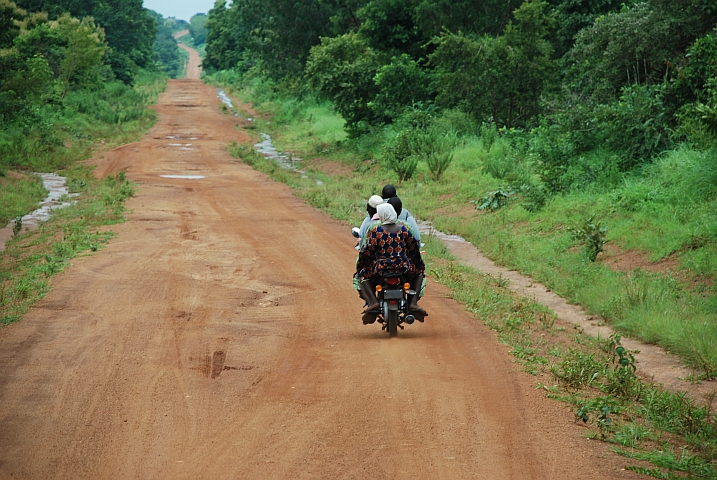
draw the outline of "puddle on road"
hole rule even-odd
[[[206,178],[206,176],[200,175],[182,175],[167,174],[163,175],[158,175],[163,178],[176,179],[202,179]]]
[[[199,137],[193,136],[195,137],[189,137],[178,135],[166,135],[165,138],[171,140],[188,140],[192,141],[199,140]]]
[[[52,173],[37,173],[42,179],[44,188],[49,192],[47,197],[40,203],[40,207],[34,211],[22,217],[22,225],[23,229],[36,229],[40,223],[49,219],[52,210],[69,206],[76,202],[70,201],[61,202],[59,201],[64,195],[72,199],[80,194],[70,194],[66,182],[66,178]],[[0,229],[0,251],[4,250],[6,242],[12,238],[12,232],[15,222],[11,221],[5,228]]]

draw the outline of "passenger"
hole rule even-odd
[[[415,219],[407,209],[403,209],[400,211],[396,209],[398,216],[398,220],[402,221],[413,228],[415,238],[420,242],[420,232],[417,223]],[[383,187],[381,195],[385,202],[392,198],[397,197],[397,194],[395,186],[388,184]]]
[[[367,215],[363,221],[360,227],[359,234],[360,238],[363,239],[367,230],[369,225],[374,221],[378,220],[376,209],[377,205],[384,203],[383,198],[377,195],[374,195],[369,198],[367,205]]]
[[[396,196],[390,198],[385,202],[392,205],[397,214],[398,221],[406,225],[416,240],[420,242],[420,233],[418,229],[418,226],[415,220],[408,211],[402,208],[402,202],[400,198]]]
[[[400,273],[411,279],[411,288],[418,292],[422,286],[425,268],[420,251],[420,244],[405,225],[397,224],[397,215],[392,205],[388,204],[381,204],[377,208],[380,224],[372,228],[367,232],[365,241],[359,253],[355,277],[359,282],[361,297],[365,300],[367,307],[362,313],[362,319],[364,324],[374,323],[378,313],[379,303],[375,295],[375,284],[381,277],[384,272],[395,272]],[[418,320],[422,321],[427,314],[425,310],[416,304],[420,295],[416,294],[411,297],[408,309]]]

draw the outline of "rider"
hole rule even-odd
[[[411,288],[418,292],[422,286],[425,268],[420,251],[420,244],[406,226],[397,222],[397,215],[392,205],[385,203],[377,207],[380,223],[369,231],[359,253],[356,276],[360,283],[360,294],[367,304],[367,308],[362,313],[362,319],[364,324],[374,323],[378,313],[379,303],[375,295],[375,281],[378,281],[383,273],[388,271],[400,273],[412,279]],[[419,294],[412,297],[408,307],[409,312],[420,320],[427,315],[426,311],[416,304]]]

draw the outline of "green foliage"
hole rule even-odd
[[[369,107],[376,112],[378,117],[388,120],[397,120],[409,107],[430,103],[434,96],[434,85],[435,79],[431,72],[423,68],[406,54],[400,56],[392,58],[390,63],[380,67],[375,75],[374,79],[377,89],[375,96],[368,103]]]
[[[209,13],[207,23],[206,55],[203,65],[208,72],[237,67],[246,72],[254,66],[264,74],[277,81],[290,77],[300,76],[303,70],[311,48],[319,43],[319,38],[330,34],[332,29],[330,17],[341,8],[329,2],[314,0],[289,4],[279,0],[234,0],[228,7],[225,0],[219,0]]]
[[[179,78],[184,74],[185,52],[179,48],[176,40],[173,36],[178,25],[177,21],[173,18],[165,19],[160,14],[150,10],[149,13],[153,15],[157,22],[158,26],[157,33],[153,45],[153,57],[158,69],[166,74],[171,78]]]
[[[420,140],[423,145],[421,149],[423,153],[422,157],[425,161],[429,170],[432,179],[438,182],[453,161],[453,151],[456,145],[457,141],[455,132],[450,132],[443,134],[435,130],[431,130]]]
[[[439,74],[437,105],[444,107],[461,107],[472,113],[480,121],[490,119],[496,126],[509,128],[529,124],[539,112],[539,98],[551,80],[555,67],[551,58],[552,48],[546,38],[551,25],[550,18],[545,14],[546,2],[526,2],[514,12],[515,21],[510,22],[501,36],[493,37],[472,38],[463,34],[444,33],[435,40],[436,50],[428,58]]]
[[[208,15],[201,13],[193,15],[190,19],[189,24],[189,30],[195,45],[198,45],[206,43],[207,32],[206,23],[207,25]]]
[[[372,49],[384,51],[397,56],[407,55],[407,57],[418,58],[422,56],[420,51],[422,42],[421,34],[416,27],[412,13],[413,0],[380,0],[378,1],[369,1],[364,7],[359,10],[357,15],[361,23],[358,34],[366,40]]]
[[[608,396],[606,397],[598,397],[585,401],[579,401],[577,405],[576,420],[582,420],[585,424],[592,419],[597,426],[602,440],[606,440],[609,434],[613,432],[613,419],[610,415],[618,412],[618,407],[614,398]]]
[[[648,3],[638,3],[632,7],[599,17],[593,25],[580,31],[576,36],[575,45],[568,55],[572,68],[573,81],[576,88],[582,92],[602,98],[614,98],[623,87],[634,84],[659,84],[665,76],[668,65],[675,63],[671,49],[676,35],[674,22],[658,10],[653,9]]]
[[[97,26],[103,30],[109,48],[104,58],[105,63],[110,66],[115,77],[123,82],[131,84],[139,68],[151,68],[153,64],[152,45],[154,41],[157,27],[155,19],[142,4],[142,0],[127,0],[117,1],[101,0],[89,2],[85,1],[63,0],[18,0],[16,4],[30,12],[47,12],[52,19],[58,19],[66,14],[79,19],[91,18]]]
[[[418,133],[415,130],[407,129],[401,131],[390,139],[384,146],[382,154],[382,159],[386,166],[397,174],[400,182],[408,180],[414,175],[418,164],[418,157],[415,152],[416,150],[416,137]]]
[[[552,2],[557,4],[554,10],[556,21],[555,42],[557,45],[557,53],[562,56],[571,49],[574,43],[576,34],[585,28],[591,26],[596,19],[608,13],[619,11],[624,2],[617,0],[566,0],[568,1]]]
[[[18,8],[16,4],[9,0],[0,0],[0,49],[10,47],[13,43],[14,38],[20,34],[20,30],[19,22],[25,18],[26,12],[20,8]]]
[[[486,196],[479,200],[472,201],[478,210],[497,210],[505,206],[515,194],[515,192],[511,190],[504,190],[502,187],[495,191],[490,191],[486,193]]]
[[[377,122],[378,118],[369,104],[379,90],[373,80],[382,64],[381,57],[355,34],[350,33],[336,38],[321,38],[321,44],[312,48],[306,67],[306,74],[311,86],[323,97],[331,101],[337,111],[346,120],[346,129],[350,136],[356,136],[367,131],[369,126]]]
[[[609,241],[606,239],[607,227],[601,226],[600,221],[594,221],[595,216],[593,215],[585,221],[582,227],[572,230],[573,238],[584,243],[586,255],[589,261],[594,262],[596,259],[598,254],[604,251],[604,245]]]

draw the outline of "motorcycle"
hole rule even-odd
[[[415,316],[407,310],[412,296],[418,293],[412,289],[408,278],[399,273],[386,272],[375,287],[376,297],[379,303],[379,308],[375,315],[375,320],[382,324],[382,329],[388,332],[390,337],[397,336],[398,329],[404,329],[404,324],[412,324],[417,320],[423,323],[423,318]],[[360,239],[359,229],[355,227],[352,230],[352,235],[359,240],[359,245],[355,248],[359,249]]]
[[[411,295],[416,295],[416,291],[411,289],[411,285],[404,276],[398,273],[387,273],[382,276],[380,283],[376,284],[376,296],[379,302],[379,311],[376,318],[377,321],[382,324],[382,329],[388,332],[390,337],[397,336],[398,328],[404,329],[403,324],[413,324],[417,318],[407,310]],[[420,317],[418,321],[424,321]]]

